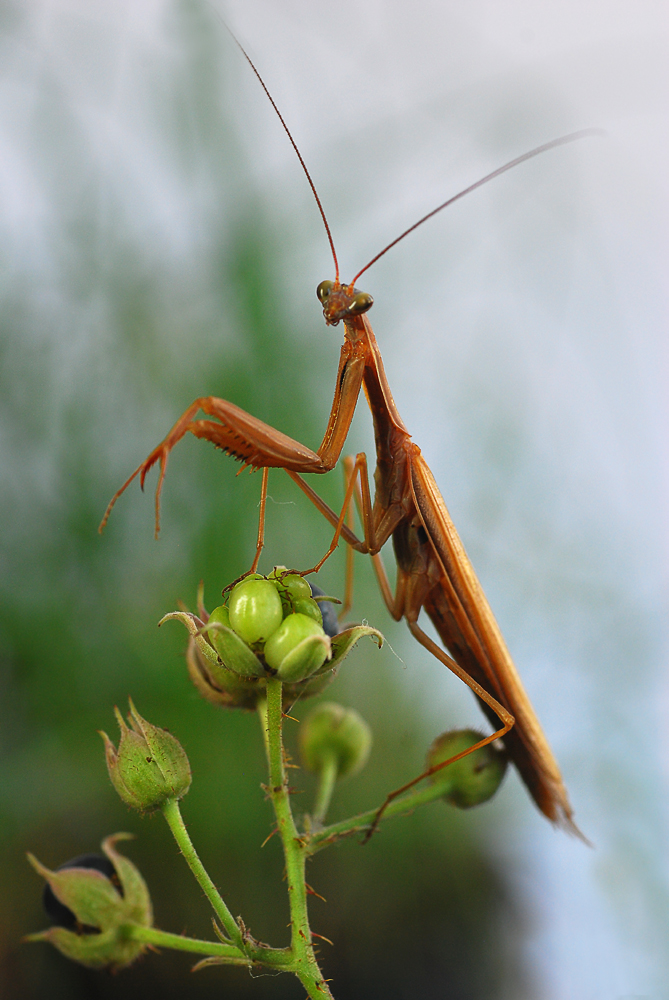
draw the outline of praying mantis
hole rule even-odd
[[[590,129],[560,137],[511,160],[439,205],[386,246],[347,285],[341,282],[333,238],[318,193],[293,136],[252,60],[235,39],[270,101],[298,157],[320,211],[334,261],[335,279],[321,282],[317,291],[327,326],[345,325],[330,417],[321,443],[316,452],[227,401],[213,396],[197,398],[165,437],[112,497],[100,526],[102,530],[117,500],[138,474],[142,488],[148,471],[157,463],[160,470],[155,496],[156,534],[159,529],[160,498],[170,451],[188,432],[211,443],[247,467],[263,470],[258,541],[252,572],[257,568],[264,537],[264,517],[268,468],[283,468],[336,530],[328,553],[307,573],[319,570],[341,538],[356,551],[370,554],[386,607],[395,621],[405,618],[413,637],[473,691],[496,730],[471,747],[465,754],[503,737],[505,749],[540,811],[552,822],[580,836],[560,771],[517,672],[481,586],[456,531],[430,469],[398,413],[384,369],[381,353],[367,315],[374,302],[371,295],[354,287],[357,280],[384,254],[420,225],[458,199],[538,154],[597,132]],[[332,471],[342,454],[361,389],[365,392],[373,420],[376,452],[375,492],[372,500],[365,453],[346,460],[347,490],[340,515],[334,512],[302,477]],[[398,570],[393,594],[379,552],[391,538]],[[359,539],[344,521],[352,500],[356,499],[364,537]],[[451,760],[422,774],[388,796],[376,817],[371,833],[389,801]],[[417,623],[424,608],[446,649],[432,640]]]

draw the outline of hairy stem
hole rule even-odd
[[[221,964],[249,966],[250,961],[280,970],[289,970],[294,961],[290,949],[275,949],[264,946],[251,949],[251,956],[245,954],[233,945],[218,942],[192,938],[163,931],[153,927],[130,924],[124,929],[128,938],[160,947],[189,952],[219,959]]]
[[[133,924],[127,926],[127,936],[132,939],[160,947],[166,948],[225,959],[227,964],[248,965],[250,961],[237,947],[217,942],[191,938],[163,931],[153,927],[147,927]]]
[[[366,832],[371,828],[380,807],[373,809],[324,828],[316,833],[312,834],[306,847],[306,852],[309,857],[344,837]],[[444,797],[449,791],[448,783],[443,780],[438,784],[430,785],[422,789],[412,791],[406,795],[392,801],[383,812],[382,822],[393,817],[407,815],[420,806]]]
[[[335,786],[338,773],[338,760],[336,754],[328,754],[324,761],[318,777],[318,784],[313,814],[313,820],[318,824],[322,824],[327,813]]]
[[[333,997],[317,963],[313,949],[307,911],[307,893],[305,879],[306,839],[298,833],[292,813],[285,771],[282,737],[282,682],[274,677],[267,680],[267,704],[259,713],[266,730],[266,743],[269,771],[269,794],[273,804],[284,852],[287,884],[291,917],[291,949],[293,956],[292,971],[297,975],[311,1000],[322,1000]]]
[[[169,799],[163,807],[162,811],[180,850],[193,874],[209,901],[213,909],[232,942],[241,952],[246,954],[247,950],[239,927],[217,889],[202,864],[193,845],[182,818],[177,799]]]

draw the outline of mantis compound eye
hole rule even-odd
[[[316,292],[317,296],[321,303],[325,302],[329,296],[335,283],[329,280],[324,280],[318,286]]]
[[[354,315],[359,315],[369,310],[373,304],[373,298],[370,294],[363,292],[358,292],[353,298],[350,304],[347,308],[347,313]]]

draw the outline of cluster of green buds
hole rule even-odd
[[[180,620],[190,633],[187,661],[190,676],[200,693],[210,701],[221,706],[254,709],[264,693],[267,677],[277,677],[283,682],[285,700],[288,705],[301,696],[317,694],[332,681],[341,662],[360,638],[368,634],[381,646],[384,637],[377,630],[358,624],[339,632],[332,601],[299,574],[288,572],[285,567],[277,567],[267,577],[252,573],[232,588],[227,602],[208,613],[200,601],[199,615],[181,611],[167,614],[159,624],[172,619]]]
[[[44,893],[44,907],[53,924],[48,930],[29,935],[25,940],[50,942],[67,957],[91,968],[121,969],[133,962],[145,949],[145,945],[133,939],[129,931],[130,926],[151,927],[153,919],[151,902],[147,886],[137,868],[125,857],[115,850],[116,841],[131,838],[131,834],[120,833],[106,838],[101,845],[104,855],[86,855],[75,858],[51,872],[30,853],[28,857],[33,867],[46,881]]]

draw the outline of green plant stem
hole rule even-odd
[[[179,848],[198,883],[207,897],[216,914],[232,942],[242,953],[247,954],[247,948],[238,925],[214,884],[202,864],[193,845],[182,818],[177,799],[169,799],[161,809]]]
[[[341,838],[368,831],[371,827],[378,812],[378,807],[324,828],[310,836],[305,850],[308,857],[337,842]],[[449,793],[449,784],[443,780],[437,784],[432,784],[424,788],[412,791],[408,794],[392,801],[384,811],[382,821],[413,812],[416,808],[441,798]]]
[[[297,976],[312,1000],[322,1000],[333,997],[319,967],[313,949],[307,911],[307,893],[305,879],[306,839],[298,833],[292,813],[285,771],[282,738],[282,682],[274,677],[267,680],[267,704],[259,712],[263,725],[266,729],[266,742],[270,780],[269,793],[273,804],[284,852],[291,919],[291,948],[293,963],[291,969]]]
[[[128,938],[156,946],[173,949],[220,959],[222,964],[249,966],[250,962],[249,956],[243,953],[235,946],[223,943],[190,938],[153,928],[129,923],[124,930]],[[294,957],[290,949],[275,949],[264,946],[252,948],[252,962],[290,972]]]
[[[338,762],[336,754],[328,754],[324,761],[318,777],[318,784],[313,813],[313,820],[320,825],[324,820],[328,810],[337,779],[338,771]]]
[[[249,965],[249,960],[237,947],[217,942],[191,938],[163,931],[156,928],[132,924],[127,926],[127,936],[132,939],[156,946],[221,958],[227,960],[226,964]]]

